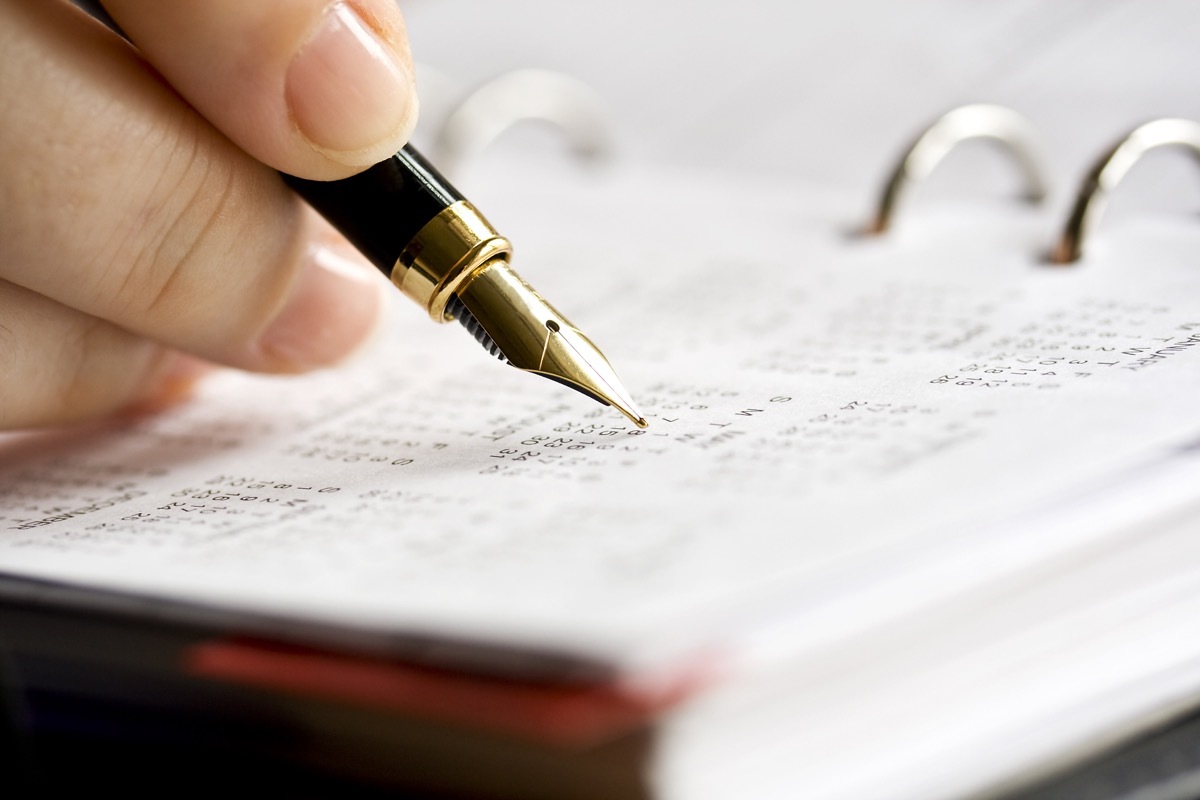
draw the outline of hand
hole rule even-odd
[[[403,145],[415,124],[417,105],[404,23],[392,0],[109,0],[104,4],[136,49],[64,0],[0,0],[0,247],[0,429],[52,425],[92,418],[177,395],[208,362],[265,372],[297,372],[334,363],[358,347],[382,318],[387,282],[285,188],[274,168],[315,180],[343,178],[391,155]]]

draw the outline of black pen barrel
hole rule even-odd
[[[411,146],[406,146],[393,156],[356,175],[336,181],[314,181],[283,174],[284,181],[338,229],[389,278],[398,257],[427,223],[452,204],[466,199]]]

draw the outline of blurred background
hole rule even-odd
[[[1055,210],[1066,207],[1082,174],[1102,150],[1136,124],[1159,115],[1200,118],[1200,4],[1186,0],[906,0],[851,0],[835,3],[747,0],[735,3],[677,0],[609,0],[589,3],[528,0],[401,0],[419,69],[424,112],[416,142],[428,141],[454,104],[478,86],[514,68],[541,67],[573,75],[594,89],[610,123],[619,159],[626,164],[662,164],[715,172],[732,171],[834,185],[871,198],[903,145],[946,109],[972,101],[1005,104],[1028,116],[1039,129]],[[1132,175],[1112,206],[1188,213],[1200,206],[1200,171],[1179,153],[1153,153]],[[931,180],[950,196],[961,191],[1011,192],[1017,181],[1010,167],[970,145]],[[517,126],[494,145],[506,154],[561,149],[561,144],[535,126]],[[458,179],[470,196],[470,175]]]

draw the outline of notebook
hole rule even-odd
[[[1066,211],[1028,207],[969,168],[939,170],[968,188],[945,203],[919,185],[885,237],[862,236],[874,193],[818,172],[811,178],[629,159],[593,172],[536,153],[464,164],[467,191],[516,246],[518,268],[604,348],[651,423],[641,432],[609,410],[491,362],[453,326],[439,329],[401,305],[376,348],[340,370],[301,378],[213,375],[191,403],[160,415],[61,433],[9,435],[0,440],[0,638],[12,684],[12,728],[73,740],[133,742],[126,760],[168,740],[200,752],[439,794],[521,798],[954,797],[1012,792],[1187,712],[1200,693],[1195,513],[1200,427],[1189,403],[1200,383],[1194,221],[1164,212],[1105,222],[1075,267],[1046,264]],[[776,125],[759,126],[735,149],[743,154],[795,127],[784,108]],[[1092,158],[1124,129],[1088,130],[1079,149]],[[895,157],[893,146],[857,150],[855,170]],[[1006,30],[1041,17],[1033,5],[1014,8]],[[1085,15],[1057,10],[1046,26],[1068,30]],[[992,82],[1019,86],[1035,67],[1021,66]],[[918,130],[898,123],[887,139],[897,147]],[[1098,18],[1119,28],[1129,4]]]
[[[6,436],[0,484],[2,592],[18,608],[107,615],[190,632],[158,666],[204,685],[249,687],[328,719],[368,712],[381,730],[429,726],[441,743],[425,765],[387,778],[505,796],[585,796],[722,797],[740,791],[763,797],[956,796],[1029,775],[1184,709],[1200,691],[1200,644],[1191,636],[1200,600],[1193,513],[1199,427],[1188,399],[1200,388],[1200,319],[1189,301],[1200,289],[1190,256],[1200,231],[1180,221],[1145,218],[1121,227],[1075,267],[1048,266],[1045,214],[1012,201],[923,207],[882,238],[858,236],[864,202],[821,186],[639,171],[579,177],[525,163],[492,217],[518,244],[522,271],[602,342],[651,422],[642,432],[613,412],[489,361],[453,326],[437,329],[402,307],[376,348],[339,371],[299,378],[214,375],[187,406],[86,431]],[[439,762],[458,763],[479,737],[508,743],[522,767],[508,789],[485,764],[459,787]],[[19,647],[63,655],[62,638],[28,634]],[[148,670],[134,649],[108,658],[107,669]],[[342,723],[362,750],[393,741]]]

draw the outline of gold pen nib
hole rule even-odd
[[[517,368],[557,381],[618,410],[640,428],[647,428],[648,422],[637,410],[609,362],[593,343],[516,275],[504,260],[497,258],[487,263],[462,284],[446,307],[447,312],[461,321],[492,354],[501,357]]]

